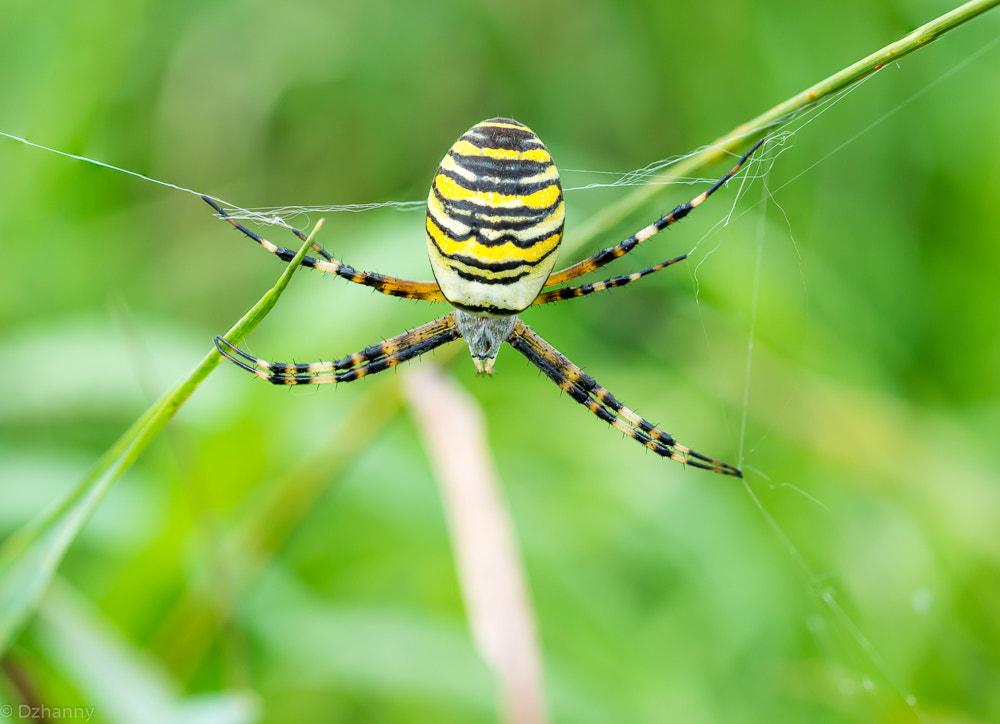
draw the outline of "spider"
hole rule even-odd
[[[427,247],[435,282],[411,281],[354,269],[334,258],[316,243],[312,247],[323,259],[306,256],[302,264],[394,296],[452,304],[454,310],[447,315],[338,360],[303,364],[267,362],[244,352],[222,337],[214,337],[219,352],[238,366],[274,384],[291,385],[349,382],[387,369],[462,337],[467,343],[477,372],[491,374],[500,348],[505,341],[591,413],[659,455],[691,466],[742,478],[740,469],[689,449],[626,406],[521,321],[517,315],[530,306],[558,302],[630,283],[686,259],[681,255],[642,270],[601,281],[543,291],[603,267],[688,214],[733,177],[764,140],[752,147],[725,176],[699,195],[619,243],[553,274],[564,225],[564,200],[558,172],[544,143],[526,126],[511,119],[493,118],[471,127],[448,151],[432,181],[425,223]],[[286,263],[295,256],[295,251],[277,246],[231,219],[213,199],[203,196],[219,216]]]

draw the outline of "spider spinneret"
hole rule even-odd
[[[461,337],[467,342],[477,371],[491,374],[501,345],[506,341],[573,398],[603,420],[657,454],[691,466],[742,478],[740,469],[693,451],[631,410],[528,327],[516,315],[530,306],[565,300],[630,283],[686,258],[685,254],[636,272],[592,283],[543,291],[605,266],[686,215],[732,178],[764,140],[758,141],[725,176],[703,192],[621,242],[553,274],[564,225],[564,203],[559,174],[546,147],[530,129],[516,121],[496,117],[473,126],[449,149],[432,181],[425,222],[427,244],[434,282],[411,281],[352,269],[314,243],[312,248],[323,258],[305,257],[301,265],[330,273],[390,295],[451,304],[455,309],[450,314],[336,361],[301,364],[273,363],[247,354],[220,336],[214,339],[219,352],[244,370],[275,384],[288,385],[347,382],[387,369]],[[296,252],[273,244],[230,218],[214,200],[203,197],[225,220],[280,259],[288,263]]]

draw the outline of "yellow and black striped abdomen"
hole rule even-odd
[[[527,308],[536,298],[555,264],[564,224],[564,206],[559,174],[543,142],[526,126],[510,119],[495,118],[475,125],[451,147],[434,177],[428,200],[426,226],[429,255],[435,278],[447,300],[460,309],[477,314],[510,315]]]

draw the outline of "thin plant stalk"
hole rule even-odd
[[[710,143],[704,150],[686,157],[671,167],[672,174],[679,177],[693,176],[700,171],[744,151],[773,128],[798,113],[864,79],[887,65],[925,46],[950,31],[999,5],[1000,0],[972,0],[929,22],[896,41],[807,88]],[[638,188],[614,203],[609,204],[588,220],[574,236],[572,244],[579,248],[605,233],[636,209],[663,191],[662,185],[650,184]]]
[[[135,423],[119,438],[72,491],[56,506],[9,538],[0,550],[0,653],[6,651],[19,629],[35,609],[56,571],[67,549],[115,481],[125,472],[154,439],[195,390],[218,365],[222,357],[214,347],[188,376],[167,392],[139,417]],[[322,225],[321,220],[273,287],[228,331],[226,338],[235,344],[243,340],[269,313],[284,290]]]

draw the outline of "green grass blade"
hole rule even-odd
[[[932,20],[903,37],[807,88],[713,141],[702,151],[687,157],[671,167],[671,173],[678,177],[696,176],[698,172],[744,151],[776,125],[798,112],[810,107],[876,72],[886,65],[925,46],[955,28],[1000,5],[1000,0],[972,0]],[[573,249],[588,248],[593,239],[601,237],[630,214],[664,190],[662,185],[653,184],[640,187],[615,203],[610,204],[592,218],[575,234],[571,244]],[[571,247],[564,243],[563,254]]]
[[[155,402],[113,445],[69,495],[50,511],[15,534],[0,549],[0,653],[6,651],[18,630],[37,607],[65,553],[113,483],[124,473],[154,439],[195,390],[218,365],[222,357],[214,347],[189,375]],[[321,226],[320,221],[275,285],[226,334],[227,339],[235,344],[243,340],[267,315],[285,289]]]

